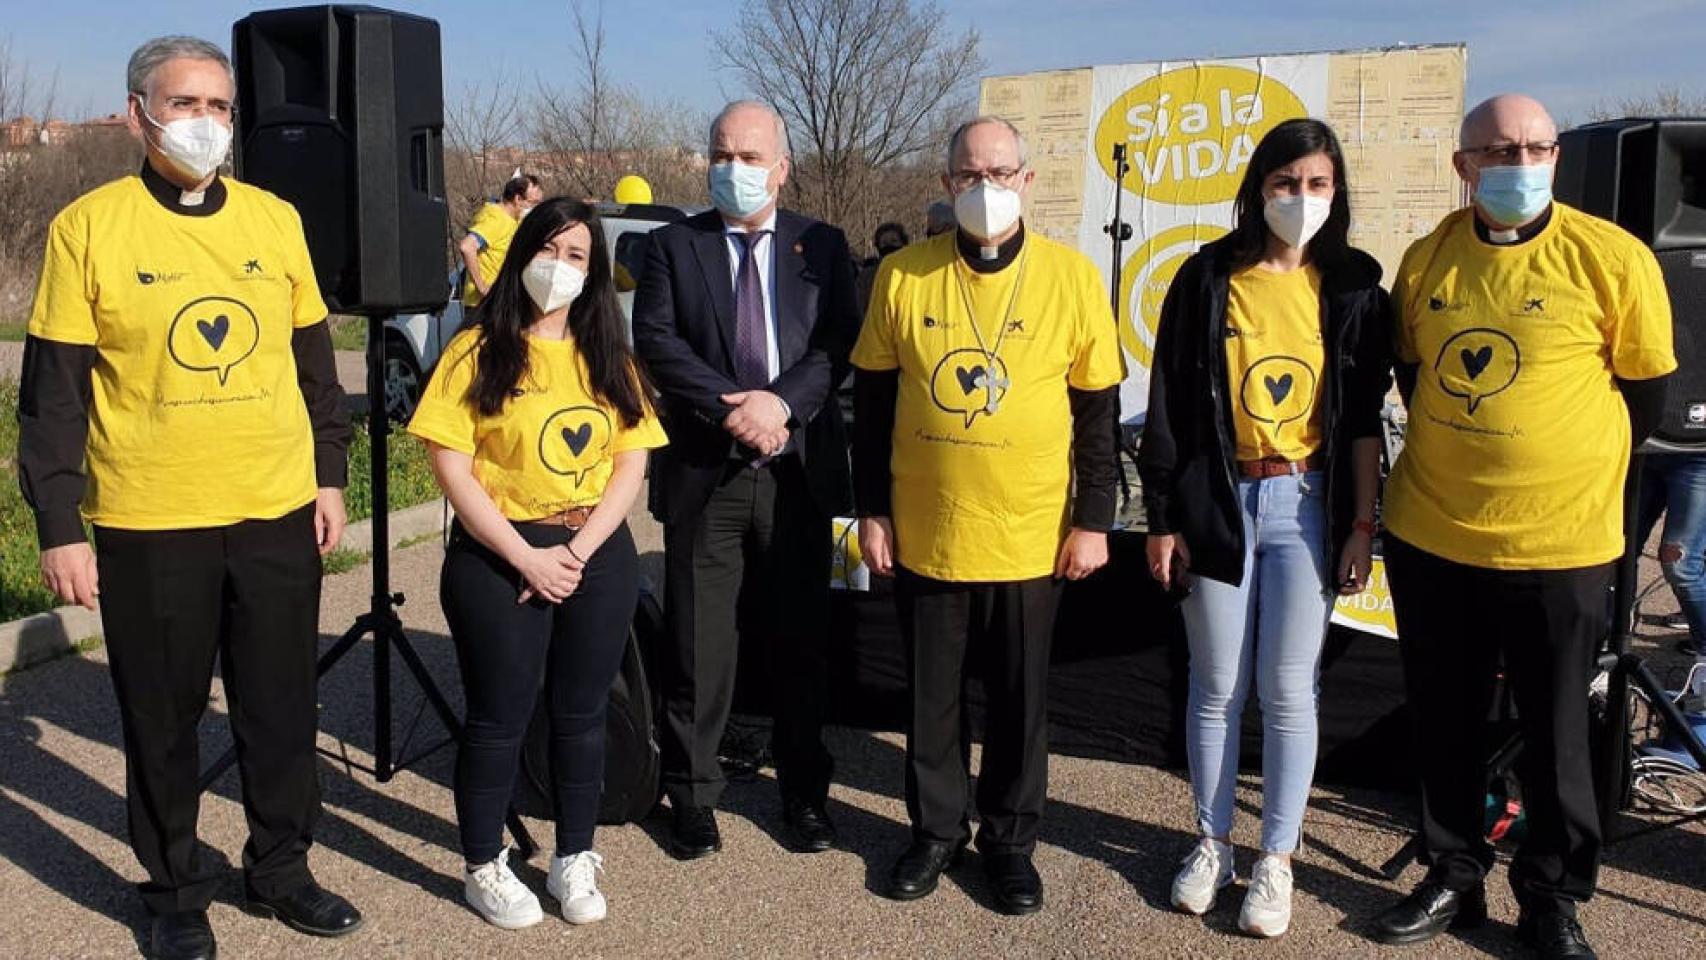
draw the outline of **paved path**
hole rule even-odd
[[[527,932],[505,933],[485,925],[462,905],[447,750],[383,785],[328,760],[321,765],[326,807],[312,864],[324,883],[355,898],[370,917],[367,928],[346,941],[313,942],[239,911],[240,876],[229,872],[211,916],[226,957],[442,958],[511,955],[599,957],[1226,957],[1498,957],[1514,955],[1514,906],[1500,872],[1490,890],[1496,923],[1467,937],[1449,937],[1423,951],[1379,948],[1358,935],[1356,923],[1418,877],[1414,868],[1397,885],[1380,880],[1375,868],[1402,843],[1408,798],[1371,792],[1316,791],[1298,866],[1294,929],[1279,943],[1258,946],[1236,934],[1237,888],[1203,921],[1166,910],[1170,872],[1192,842],[1188,787],[1176,772],[1059,756],[1051,759],[1051,799],[1037,856],[1049,902],[1042,914],[1018,919],[996,915],[973,856],[928,900],[898,905],[874,893],[906,836],[899,736],[836,728],[830,742],[839,763],[830,806],[842,834],[839,849],[813,858],[783,853],[774,838],[781,819],[770,771],[730,787],[723,805],[724,852],[698,864],[676,863],[660,849],[664,821],[599,830],[611,919],[574,929],[553,915]],[[141,876],[125,842],[123,761],[104,657],[98,652],[0,678],[0,904],[0,957],[132,957],[147,920],[129,885]],[[1584,922],[1605,956],[1698,957],[1706,936],[1706,831],[1698,826],[1629,842],[1610,851],[1600,897],[1584,911]],[[393,583],[409,595],[401,614],[430,669],[457,703],[461,697],[435,589],[441,549],[431,542],[396,554]],[[365,763],[372,730],[370,658],[360,647],[323,684],[322,745]],[[200,833],[210,855],[237,864],[245,834],[235,774],[228,774],[204,802]],[[328,644],[367,602],[364,569],[328,579],[322,626]],[[224,698],[214,693],[203,754],[213,756],[227,744]],[[1260,782],[1245,776],[1238,839],[1253,840]],[[421,699],[398,673],[398,742]],[[423,718],[407,749],[412,753],[440,736],[434,721]],[[655,570],[657,530],[642,526],[638,538]],[[542,890],[541,857],[519,869],[524,880]],[[548,824],[533,822],[535,837],[550,837]]]

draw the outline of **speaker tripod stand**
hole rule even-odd
[[[382,317],[367,317],[366,371],[368,404],[367,429],[371,449],[370,470],[372,512],[371,587],[369,611],[360,615],[336,643],[319,657],[315,673],[322,679],[348,655],[364,637],[372,637],[373,662],[374,758],[371,769],[343,756],[318,747],[320,754],[370,774],[380,783],[388,783],[397,773],[459,739],[462,731],[459,719],[409,640],[396,609],[405,603],[405,595],[389,591],[388,483],[386,438],[390,432],[385,400],[385,324]],[[448,733],[448,738],[410,758],[398,759],[393,748],[391,653],[395,650]],[[529,859],[538,848],[518,814],[511,808],[505,819],[523,859]],[[204,791],[238,760],[235,744],[223,753],[202,776],[197,789]]]

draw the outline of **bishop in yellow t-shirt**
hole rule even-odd
[[[343,486],[343,464],[330,464],[327,480],[317,484],[314,434],[301,389],[293,335],[324,321],[328,311],[319,293],[299,217],[293,207],[264,190],[227,178],[217,181],[222,201],[214,213],[169,210],[153,193],[178,193],[149,169],[94,189],[63,210],[49,227],[46,256],[27,332],[43,342],[93,347],[97,355],[90,382],[85,517],[95,525],[139,531],[221,526],[248,519],[276,518],[315,500],[317,486]]]
[[[1407,251],[1394,282],[1398,363],[1418,365],[1404,448],[1386,488],[1385,524],[1410,545],[1460,564],[1505,569],[1570,569],[1606,563],[1623,554],[1623,486],[1631,452],[1629,414],[1616,380],[1649,380],[1674,371],[1669,299],[1655,257],[1627,231],[1556,202],[1544,227],[1522,244],[1494,245],[1477,236],[1472,208],[1461,209]]]
[[[942,234],[889,255],[879,268],[867,317],[851,359],[860,371],[899,371],[892,444],[892,513],[898,562],[912,572],[944,581],[1017,581],[1050,576],[1071,518],[1073,419],[1069,390],[1102,391],[1118,386],[1124,375],[1123,358],[1099,273],[1083,254],[1038,234],[1026,233],[1010,266],[986,274],[969,267],[952,234]]]

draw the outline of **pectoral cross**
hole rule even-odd
[[[992,374],[986,370],[978,374],[973,380],[973,387],[986,389],[986,401],[984,409],[989,414],[995,414],[999,409],[999,396],[1004,393],[1010,386],[1011,382],[1009,378],[996,374]]]

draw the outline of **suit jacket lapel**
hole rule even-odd
[[[721,336],[729,371],[732,372],[736,327],[736,312],[728,245],[718,220],[716,225],[700,232],[695,239],[693,247],[700,266]]]
[[[804,316],[803,274],[806,270],[806,263],[799,246],[800,234],[798,221],[778,211],[772,250],[774,273],[774,294],[780,368],[786,370],[801,358],[806,351],[812,318]]]

